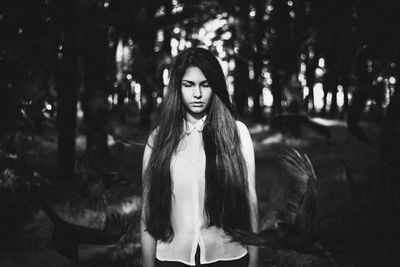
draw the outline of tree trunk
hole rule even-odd
[[[74,173],[75,155],[75,141],[77,90],[78,84],[77,61],[77,0],[63,0],[58,3],[60,12],[58,18],[61,31],[62,41],[62,55],[60,62],[57,78],[58,100],[57,120],[58,130],[58,177],[62,179],[71,177]]]
[[[316,53],[315,52],[314,58],[308,60],[308,63],[306,69],[306,77],[307,85],[309,89],[309,94],[307,98],[306,97],[305,106],[306,110],[310,112],[311,115],[315,115],[314,90],[313,92],[313,90],[315,83],[315,71],[317,67],[318,63],[318,57]]]
[[[383,123],[380,158],[382,178],[383,178],[382,183],[387,195],[390,205],[394,205],[398,212],[400,209],[400,181],[399,177],[400,167],[400,116],[399,118],[400,110],[400,93],[398,89],[392,98],[387,110]]]
[[[260,105],[260,96],[262,89],[262,84],[260,83],[262,74],[262,66],[263,62],[262,49],[262,42],[264,27],[262,20],[265,10],[263,7],[263,1],[259,0],[255,0],[254,2],[256,10],[256,14],[255,19],[256,22],[255,27],[255,35],[256,51],[254,59],[254,78],[251,85],[253,101],[254,105],[253,108],[253,116],[258,120],[262,120],[263,116],[262,109]]]
[[[106,30],[94,24],[86,23],[82,28],[82,37],[84,77],[84,83],[85,89],[82,101],[85,122],[88,128],[86,141],[86,149],[90,150],[97,147],[107,148],[107,136],[102,126],[104,122],[109,106],[107,98],[112,83],[107,78],[109,75],[108,70],[109,66],[115,66],[112,56],[108,49],[108,38]],[[125,94],[119,94],[118,98],[119,104],[123,101],[126,91]]]

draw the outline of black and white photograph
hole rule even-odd
[[[188,267],[398,267],[400,263],[400,2],[393,0],[4,0],[0,4],[0,267]]]

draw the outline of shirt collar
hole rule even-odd
[[[204,123],[207,117],[207,114],[200,119],[200,120],[195,123],[194,124],[188,121],[184,120],[184,132],[188,135],[190,135],[193,131],[195,128],[198,132],[202,132],[204,127]]]

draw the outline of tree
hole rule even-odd
[[[65,178],[74,176],[75,152],[75,147],[76,111],[78,80],[78,53],[77,48],[78,18],[78,4],[77,0],[69,1],[65,0],[59,2],[59,7],[60,13],[57,14],[59,26],[61,31],[62,44],[62,56],[60,60],[60,64],[57,76],[58,108],[57,118],[58,134],[58,174],[59,178]]]

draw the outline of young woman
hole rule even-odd
[[[157,122],[147,142],[143,159],[143,205],[141,225],[141,236],[143,260],[143,266],[256,266],[258,261],[258,252],[256,248],[243,246],[232,241],[227,232],[233,229],[249,230],[256,232],[258,227],[258,211],[255,184],[254,148],[248,130],[244,124],[235,120],[233,108],[230,102],[225,79],[221,66],[212,53],[202,48],[190,48],[180,53],[176,58],[171,70],[170,81]]]

